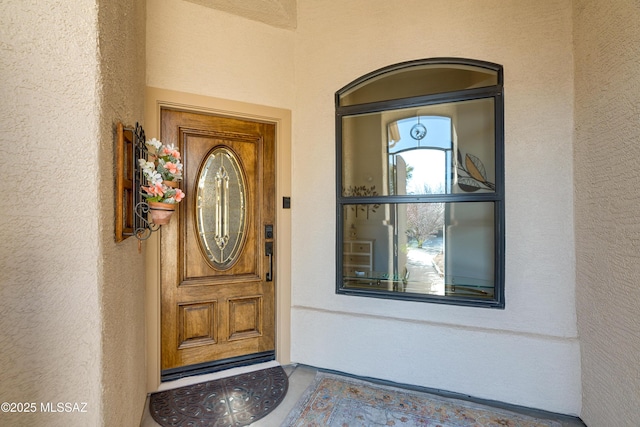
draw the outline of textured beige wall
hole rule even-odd
[[[281,108],[292,108],[294,95],[293,66],[294,39],[291,31],[277,28],[181,0],[147,0],[147,86],[203,95]]]
[[[640,121],[639,117],[640,83],[640,4],[635,0],[597,1],[578,0],[574,2],[576,91],[575,188],[578,324],[582,350],[583,420],[591,427],[636,427],[640,419],[640,223],[638,216],[640,201],[640,188],[637,184],[640,179]]]
[[[77,426],[100,425],[103,408],[101,402],[101,284],[103,279],[99,268],[101,249],[99,188],[100,160],[98,142],[100,138],[97,42],[97,8],[94,0],[60,0],[44,2],[0,2],[0,64],[2,101],[0,105],[0,125],[4,164],[0,173],[7,190],[2,207],[3,219],[0,244],[0,402],[35,402],[40,410],[40,402],[87,402],[86,413],[30,414],[0,413],[0,425],[23,426]],[[102,190],[111,193],[111,187]]]
[[[516,1],[490,0],[406,0],[391,2],[384,0],[299,0],[296,31],[294,131],[293,138],[293,261],[292,359],[298,362],[451,391],[572,414],[581,412],[580,356],[576,325],[572,163],[573,109],[572,4],[570,0]],[[504,65],[505,87],[506,193],[506,310],[479,309],[335,295],[335,191],[334,92],[363,74],[400,61],[443,56],[465,57],[495,62]]]
[[[144,266],[135,241],[114,244],[114,125],[119,119],[130,125],[142,119],[144,96],[144,2],[69,0],[42,3],[6,2],[0,3],[2,98],[0,105],[0,136],[7,161],[0,174],[12,194],[1,209],[4,214],[0,252],[0,401],[36,403],[36,414],[0,413],[0,425],[23,426],[122,426],[139,424],[145,398],[144,309]],[[42,413],[40,403],[78,403],[85,413]]]
[[[144,125],[145,55],[145,33],[146,9],[144,1],[119,0],[101,0],[98,17],[101,103],[99,150],[98,154],[101,167],[98,172],[100,187],[106,190],[99,195],[100,211],[99,235],[101,252],[97,263],[102,289],[100,304],[102,316],[102,394],[103,410],[102,421],[104,426],[134,426],[139,424],[146,397],[145,352],[145,299],[144,254],[138,253],[137,239],[131,237],[119,244],[114,243],[114,169],[115,125],[119,120],[127,126],[134,126],[137,121]]]

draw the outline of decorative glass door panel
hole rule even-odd
[[[197,181],[196,208],[198,234],[200,245],[210,263],[218,269],[226,269],[233,265],[242,248],[244,240],[246,224],[246,188],[243,170],[235,154],[226,147],[216,147],[209,155],[201,171]]]

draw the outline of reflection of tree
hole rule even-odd
[[[424,242],[437,233],[442,230],[444,223],[444,203],[413,203],[407,205],[406,210],[407,232],[407,237],[417,239],[418,247],[422,248]],[[425,185],[423,194],[428,194],[433,193],[433,189]]]
[[[408,164],[406,166],[406,180],[409,181],[413,176],[414,167]]]

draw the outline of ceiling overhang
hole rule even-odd
[[[296,0],[185,0],[193,3],[207,7],[268,24],[272,26],[289,29],[296,28],[297,23],[296,4]]]

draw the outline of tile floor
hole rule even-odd
[[[293,408],[297,402],[314,379],[318,369],[304,365],[288,365],[283,367],[289,378],[289,386],[287,394],[281,404],[265,417],[252,424],[253,427],[280,427],[282,422]],[[194,377],[190,377],[170,382],[164,383],[160,386],[159,391],[234,375],[255,370],[277,366],[277,362],[268,362],[247,367],[230,369],[226,371]],[[498,404],[497,406],[527,415],[559,421],[563,427],[586,427],[579,419],[523,408],[515,408],[509,405]],[[160,426],[152,418],[149,411],[148,397],[140,427],[156,427]],[[477,401],[486,404],[487,402]]]

